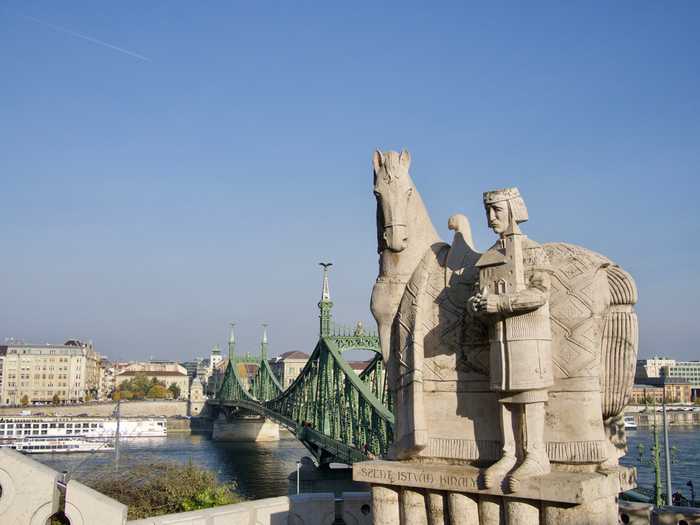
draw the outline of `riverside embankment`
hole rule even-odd
[[[168,433],[211,432],[212,428],[212,422],[205,418],[187,418],[187,402],[179,400],[145,400],[141,401],[125,401],[121,403],[120,412],[123,418],[167,417]],[[115,414],[116,402],[90,403],[76,405],[45,405],[22,407],[0,407],[0,417],[27,415],[36,416],[103,417],[111,417]]]
[[[24,411],[29,411],[32,416],[43,415],[109,417],[114,413],[117,404],[114,400],[106,402],[94,402],[72,405],[31,405],[24,407],[0,407],[0,416],[20,415]],[[160,416],[167,417],[186,416],[188,405],[187,400],[142,400],[138,401],[122,401],[120,411],[123,417],[149,417]]]

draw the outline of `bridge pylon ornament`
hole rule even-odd
[[[318,304],[320,312],[319,316],[320,324],[319,335],[323,337],[332,335],[333,324],[331,311],[332,311],[333,304],[330,298],[328,272],[333,263],[329,262],[320,262],[319,264],[323,269],[323,279],[321,299]]]
[[[518,225],[529,218],[525,202],[516,187],[484,193],[483,197],[488,226],[499,236],[496,244],[482,254],[475,248],[469,220],[462,214],[451,214],[448,228],[454,232],[451,244],[441,242],[409,173],[411,154],[405,151],[373,153],[379,271],[371,296],[372,312],[377,322],[394,412],[393,443],[382,460],[354,464],[354,479],[372,484],[375,523],[432,524],[442,519],[454,523],[499,523],[498,515],[507,517],[507,524],[617,524],[616,493],[634,486],[634,470],[617,464],[625,448],[620,419],[632,387],[638,345],[635,282],[628,273],[606,257],[579,246],[563,243],[537,243],[524,236]]]

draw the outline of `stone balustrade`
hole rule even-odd
[[[73,525],[214,525],[330,525],[339,517],[348,525],[371,525],[372,519],[369,493],[350,492],[344,493],[342,498],[335,498],[332,493],[304,493],[298,495],[263,499],[195,511],[160,516],[127,522],[127,507],[120,503],[74,480],[64,481],[61,474],[11,449],[0,449],[0,524],[27,525],[45,525],[49,517],[62,510]]]
[[[120,503],[74,480],[64,481],[61,474],[11,449],[0,449],[0,524],[27,525],[45,525],[48,518],[62,509],[72,525],[225,525],[332,525],[339,517],[347,525],[371,525],[373,520],[370,494],[363,492],[345,492],[342,498],[335,498],[332,493],[304,493],[299,495],[262,499],[196,511],[165,515],[127,522],[127,507]],[[633,525],[700,524],[700,510],[680,507],[663,507],[654,509],[652,505],[619,501],[619,514],[621,523]]]

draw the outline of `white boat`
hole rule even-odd
[[[106,441],[90,440],[78,437],[66,438],[24,438],[2,446],[5,448],[13,448],[19,452],[31,454],[40,453],[64,453],[85,452],[108,451],[114,450],[114,443]]]
[[[20,416],[18,417],[0,417],[0,440],[14,440],[27,437],[37,438],[60,437],[114,438],[116,433],[117,418],[75,417],[46,417],[36,416],[26,417]],[[167,435],[167,422],[165,418],[121,418],[119,428],[120,438],[153,437],[163,437]]]
[[[637,424],[635,420],[634,416],[629,416],[625,415],[623,421],[624,419],[624,428],[628,430],[638,429],[637,428]]]

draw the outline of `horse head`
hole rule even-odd
[[[408,173],[411,160],[409,152],[405,149],[400,153],[392,151],[383,152],[376,150],[373,156],[374,178],[374,193],[377,200],[377,222],[378,252],[388,249],[393,252],[401,252],[407,247],[410,240],[408,224],[409,218],[409,203],[415,190],[413,183]]]

